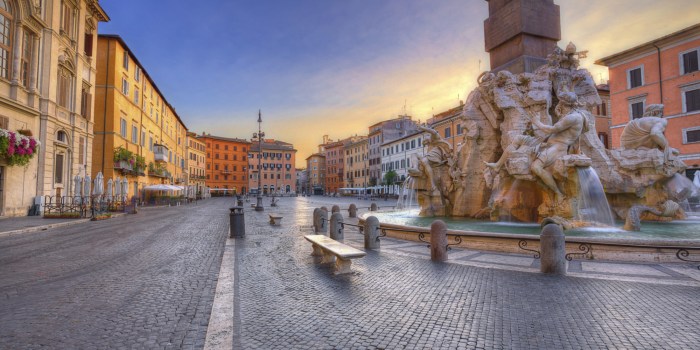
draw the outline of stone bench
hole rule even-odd
[[[312,243],[313,249],[312,256],[322,256],[322,263],[332,263],[335,259],[335,274],[345,274],[351,272],[351,259],[363,257],[366,255],[366,252],[349,246],[323,235],[306,235],[305,239]]]
[[[273,214],[269,214],[269,223],[272,225],[277,226],[281,225],[282,218],[283,218],[282,216],[278,216]]]

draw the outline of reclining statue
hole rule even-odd
[[[633,119],[624,127],[621,137],[621,148],[626,149],[633,149],[646,148],[650,149],[657,148],[661,149],[664,153],[664,160],[668,160],[670,156],[679,154],[678,150],[671,148],[664,134],[668,122],[663,117],[664,104],[652,104],[647,107],[642,118]]]

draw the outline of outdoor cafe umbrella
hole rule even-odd
[[[115,195],[119,200],[121,197],[121,178],[119,177],[117,177],[115,183],[114,182],[115,190]]]
[[[128,181],[126,177],[125,176],[122,180],[122,194],[125,200],[128,194]]]
[[[700,189],[700,170],[696,170],[698,171],[695,171],[694,176],[693,184],[699,189]]]
[[[82,178],[78,175],[77,174],[74,178],[74,191],[73,196],[78,197],[80,197],[82,194]]]
[[[104,192],[104,178],[102,173],[98,172],[97,176],[95,177],[94,184],[94,194],[97,195],[102,195]]]
[[[83,184],[84,190],[84,197],[89,198],[91,194],[91,187],[92,183],[91,178],[89,175],[86,175],[85,180]]]
[[[110,200],[113,196],[114,195],[113,190],[113,180],[111,179],[110,178],[107,182],[107,191],[106,193],[109,199],[110,197]]]

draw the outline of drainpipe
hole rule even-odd
[[[657,49],[657,63],[658,65],[659,83],[660,103],[662,104],[664,103],[663,99],[662,78],[661,54],[660,48],[654,43],[655,44],[651,44]]]

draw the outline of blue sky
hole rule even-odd
[[[121,35],[191,131],[229,137],[250,138],[257,127],[257,111],[262,108],[264,129],[269,137],[294,143],[299,151],[297,159],[299,167],[327,133],[333,140],[366,132],[370,124],[406,112],[421,121],[456,104],[470,91],[480,70],[488,69],[488,55],[484,52],[483,21],[487,16],[487,2],[480,0],[277,0],[186,1],[128,0],[101,0],[101,4],[112,20],[99,25],[99,33]],[[582,64],[591,69],[595,80],[607,79],[607,71],[592,64],[597,59],[699,22],[700,1],[694,0],[605,0],[554,0],[561,7],[563,47],[571,40],[581,49],[589,50],[589,58]]]

